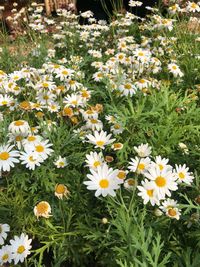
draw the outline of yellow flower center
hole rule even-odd
[[[139,82],[143,84],[144,82],[145,84],[145,80],[144,79],[140,79]]]
[[[182,172],[181,172],[178,174],[180,179],[184,179],[185,178],[185,174]]]
[[[41,214],[48,212],[49,207],[47,203],[45,202],[41,202],[37,204],[36,209],[37,207],[37,211],[40,215]]]
[[[158,164],[160,170],[162,171],[164,167],[163,166],[162,164]]]
[[[8,101],[4,100],[3,102],[2,100],[2,105],[7,105],[8,103]]]
[[[9,257],[9,255],[7,253],[2,256],[2,261],[7,261]]]
[[[17,252],[17,253],[21,254],[25,251],[25,247],[22,245],[18,247]]]
[[[193,2],[191,5],[192,8],[196,9],[198,6],[197,4]]]
[[[120,125],[119,124],[115,124],[114,127],[116,129],[120,129]]]
[[[150,197],[153,197],[153,194],[154,190],[152,189],[150,190],[145,190],[147,191],[147,195]]]
[[[177,213],[175,209],[171,208],[168,210],[168,214],[173,217],[177,215]]]
[[[164,177],[160,176],[158,176],[155,180],[156,185],[159,187],[164,187],[166,184],[166,179]]]
[[[131,84],[125,84],[124,87],[125,89],[130,90],[132,88]]]
[[[50,85],[48,83],[44,82],[43,84],[42,82],[42,86],[45,88],[46,88]]]
[[[40,152],[38,153],[44,152],[44,147],[42,145],[38,145],[35,147],[37,152]]]
[[[95,168],[96,168],[101,165],[100,161],[95,161],[93,164]]]
[[[62,167],[63,165],[64,167],[64,162],[61,161],[57,164]]]
[[[61,72],[63,73],[61,74],[65,75],[69,75],[69,72],[65,70]]]
[[[125,179],[126,175],[127,174],[123,171],[119,171],[118,175],[116,176],[120,179]]]
[[[133,179],[128,179],[127,181],[129,186],[134,186],[135,184],[135,180]]]
[[[140,56],[144,56],[144,53],[143,52],[139,52],[138,55]]]
[[[35,162],[36,160],[32,157],[34,156],[30,156],[29,159],[31,162]]]
[[[36,137],[34,136],[28,136],[27,140],[31,142],[32,142],[36,140]]]
[[[100,180],[99,184],[101,188],[105,189],[109,187],[109,181],[107,179],[104,179]]]
[[[21,136],[16,136],[15,139],[18,143],[19,142],[24,138]]]
[[[15,121],[14,125],[16,126],[20,126],[24,125],[24,121],[18,120],[19,121]]]
[[[73,100],[71,103],[74,105],[77,105],[78,101],[77,103],[77,100]]]
[[[144,170],[145,168],[145,164],[143,163],[139,163],[138,166],[139,171],[140,170]]]
[[[60,194],[64,194],[66,189],[65,185],[61,184],[58,184],[56,187],[55,192],[56,190],[56,193]]]
[[[96,124],[98,121],[96,119],[92,119],[89,121],[93,124]]]
[[[101,147],[106,143],[103,141],[97,141],[96,144],[100,147]]]
[[[0,160],[8,160],[10,156],[8,152],[1,152],[0,155]]]
[[[173,65],[172,68],[174,70],[178,69],[177,68],[177,66]]]

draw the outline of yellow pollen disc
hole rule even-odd
[[[175,70],[177,69],[177,66],[173,65],[175,66],[172,66],[172,69]]]
[[[129,186],[134,186],[135,184],[135,180],[134,179],[130,179],[127,181]]]
[[[95,119],[90,119],[90,121],[92,124],[96,124],[98,121]]]
[[[15,121],[14,124],[16,126],[20,126],[24,125],[24,121],[18,120],[19,121]]]
[[[31,142],[32,142],[36,140],[36,137],[34,136],[28,136],[27,140]]]
[[[64,194],[66,190],[66,189],[65,185],[61,184],[58,184],[55,189],[55,192],[59,194]]]
[[[185,174],[182,172],[181,171],[178,175],[180,179],[184,179],[185,178]]]
[[[81,94],[82,96],[83,97],[88,98],[89,97],[89,93],[85,90],[84,91],[83,90]]]
[[[122,144],[120,143],[114,143],[114,147],[115,149],[119,149],[122,148]]]
[[[147,191],[147,195],[150,197],[153,197],[153,194],[154,190],[152,189],[150,190],[145,190]]]
[[[155,180],[156,185],[159,187],[164,187],[166,184],[166,179],[164,177],[160,176],[158,176]]]
[[[144,170],[145,168],[145,164],[141,163],[138,164],[138,169],[140,170]]]
[[[120,179],[125,179],[126,175],[127,174],[123,171],[119,171],[118,175],[116,176]]]
[[[7,105],[8,103],[9,102],[5,100],[1,102],[2,104],[3,105]]]
[[[37,207],[37,211],[40,215],[41,214],[48,212],[49,207],[47,203],[45,202],[39,202],[41,203],[37,204],[36,209]]]
[[[74,80],[70,80],[69,83],[70,85],[74,85],[75,83],[75,81]]]
[[[106,143],[103,141],[97,141],[96,144],[100,147],[101,147]]]
[[[131,84],[125,84],[124,87],[125,89],[130,90],[132,88]]]
[[[22,245],[18,247],[17,252],[17,253],[21,254],[25,251],[25,247]]]
[[[9,255],[7,253],[2,256],[2,261],[7,261],[9,257]]]
[[[95,168],[96,166],[96,168],[102,164],[98,161],[95,161],[93,164]]]
[[[16,136],[15,139],[18,143],[19,142],[24,138],[21,136]]]
[[[32,157],[34,156],[30,156],[29,159],[31,162],[35,162],[36,160]]]
[[[69,72],[65,70],[61,72],[63,73],[61,74],[65,75],[69,75]]]
[[[31,109],[31,106],[29,102],[28,101],[25,101],[21,102],[19,106],[21,107],[19,108],[26,109]]]
[[[59,166],[64,166],[64,162],[59,162]]]
[[[143,52],[139,52],[138,55],[140,56],[144,56],[144,53]]]
[[[34,148],[36,148],[36,151],[40,153],[44,151],[44,147],[42,145],[38,145]]]
[[[42,86],[45,88],[46,88],[50,85],[49,84],[44,82],[43,84],[42,82]]]
[[[197,4],[193,3],[191,5],[192,8],[196,9],[198,7]]]
[[[171,208],[168,210],[168,214],[173,217],[177,215],[177,213],[175,209]]]
[[[145,80],[144,79],[140,79],[139,82],[143,84],[144,82],[145,84]]]
[[[125,57],[123,55],[119,55],[119,59],[121,60]]]
[[[107,179],[104,179],[100,180],[99,184],[101,188],[105,189],[109,187],[109,181]]]
[[[48,95],[44,95],[43,98],[44,100],[48,100],[49,98],[49,96]]]
[[[92,110],[88,110],[87,109],[86,114],[90,115],[94,113],[93,112]]]
[[[10,156],[8,152],[1,152],[0,155],[0,160],[5,160],[9,159]]]
[[[120,125],[119,124],[115,124],[114,127],[116,129],[120,129]]]
[[[162,171],[164,168],[162,164],[158,164],[160,170]]]
[[[77,103],[77,100],[73,100],[71,103],[74,105],[77,105],[78,101]]]

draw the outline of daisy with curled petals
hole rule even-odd
[[[119,188],[119,183],[117,179],[116,179],[118,172],[118,170],[112,170],[114,169],[108,167],[107,164],[103,164],[102,166],[98,166],[96,171],[90,168],[91,174],[88,174],[87,177],[89,180],[90,181],[85,181],[84,184],[87,185],[87,189],[90,190],[96,190],[95,195],[97,197],[99,197],[101,195],[104,197],[108,195],[114,196],[116,195],[115,190]]]
[[[22,165],[26,165],[26,168],[30,170],[35,170],[35,168],[36,166],[40,166],[41,164],[44,160],[40,157],[39,157],[38,153],[35,152],[31,150],[26,150],[25,152],[21,152],[20,158],[21,162]]]
[[[102,130],[103,126],[103,125],[102,121],[98,120],[99,119],[90,118],[89,119],[88,118],[86,122],[86,126],[88,129],[92,129],[93,131],[95,130],[99,131]]]
[[[54,165],[58,168],[63,168],[68,165],[68,163],[65,157],[62,158],[60,155],[54,163]]]
[[[90,134],[86,135],[86,139],[87,138],[89,143],[91,143],[95,145],[95,149],[96,148],[100,147],[98,148],[104,149],[106,144],[107,145],[112,143],[116,140],[114,139],[110,139],[112,135],[111,134],[107,135],[107,132],[102,130],[101,132],[95,131],[94,130],[94,135]]]
[[[33,247],[30,245],[33,239],[29,239],[28,236],[23,233],[22,233],[20,237],[16,236],[15,235],[13,240],[10,240],[11,248],[12,257],[14,261],[15,265],[19,262],[24,262],[25,258],[31,253],[30,250]]]
[[[139,147],[134,146],[134,149],[137,153],[140,158],[141,156],[141,158],[150,156],[151,152],[151,147],[147,144],[142,144],[138,146]]]
[[[189,173],[189,168],[184,164],[183,166],[179,165],[175,165],[175,169],[176,168],[174,172],[175,176],[178,180],[176,181],[179,183],[185,182],[186,184],[191,185],[192,181],[193,181],[194,177],[190,171]]]
[[[140,158],[136,157],[135,159],[131,159],[131,162],[129,162],[130,166],[127,168],[129,169],[133,172],[137,172],[139,174],[143,174],[147,171],[149,166],[150,166],[151,161],[149,157],[145,158]]]
[[[89,153],[91,154],[86,154],[86,160],[87,158],[86,162],[87,164],[86,166],[92,169],[96,169],[97,167],[102,165],[104,160],[103,161],[103,157],[102,153],[92,152]]]
[[[18,121],[13,121],[9,126],[8,128],[9,132],[14,133],[12,134],[20,133],[25,134],[26,132],[26,134],[30,133],[30,127],[27,121],[23,120],[16,120]]]
[[[178,208],[177,201],[168,198],[164,201],[163,202],[161,207],[159,208],[164,211],[168,217],[177,219],[178,220],[179,220],[181,213],[180,214],[180,209]]]
[[[9,263],[11,263],[12,259],[11,248],[11,246],[7,245],[5,246],[3,246],[0,250],[0,264],[4,266],[4,264]]]
[[[153,207],[155,204],[158,205],[160,204],[157,194],[156,190],[155,189],[155,185],[152,181],[148,181],[146,178],[143,182],[142,180],[142,186],[137,186],[137,187],[140,192],[137,194],[143,199],[143,203],[146,205],[149,201]]]
[[[52,216],[51,213],[51,207],[48,202],[44,201],[42,201],[38,203],[34,208],[34,213],[37,218],[41,217],[48,218],[51,216]]]
[[[11,167],[14,167],[14,164],[19,162],[20,161],[16,158],[19,156],[19,152],[15,150],[12,151],[12,150],[14,146],[5,145],[1,145],[0,148],[0,170],[7,171],[9,172]]]
[[[0,224],[0,245],[3,245],[4,244],[4,240],[6,240],[7,236],[7,234],[10,230],[10,226],[7,224]]]
[[[166,195],[170,197],[171,195],[171,191],[175,191],[178,189],[175,176],[172,172],[172,171],[167,169],[163,169],[162,171],[157,167],[152,167],[148,169],[148,171],[144,173],[145,177],[154,182],[155,188],[157,194],[159,199],[165,198],[165,194]]]
[[[22,143],[25,148],[28,147],[35,145],[41,141],[42,139],[42,137],[38,135],[29,135],[26,137],[27,138],[23,140]]]
[[[70,193],[67,188],[64,184],[56,184],[55,189],[55,196],[62,200],[64,196],[65,197],[68,198],[70,194]]]

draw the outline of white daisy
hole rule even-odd
[[[172,166],[167,164],[169,161],[169,159],[163,158],[160,157],[162,156],[156,156],[155,161],[154,163],[152,160],[151,165],[153,166],[157,166],[160,170],[161,172],[163,169],[167,169],[172,170]]]
[[[27,121],[23,120],[16,120],[18,121],[14,121],[9,125],[8,130],[12,133],[14,134],[19,133],[26,134],[30,133],[30,127]]]
[[[147,144],[142,144],[138,146],[139,147],[134,146],[134,150],[137,152],[138,156],[142,158],[142,157],[146,157],[150,156],[151,152],[151,147]]]
[[[117,179],[116,179],[118,172],[118,170],[112,170],[114,169],[108,167],[107,164],[103,164],[102,166],[98,166],[96,171],[91,169],[90,168],[91,174],[88,174],[87,176],[90,181],[85,181],[84,184],[87,185],[87,189],[90,190],[96,190],[95,195],[97,197],[101,195],[104,197],[108,195],[114,196],[116,195],[115,190],[119,188],[119,183]]]
[[[190,170],[189,169],[184,163],[183,167],[182,165],[175,165],[175,169],[174,172],[176,179],[177,177],[177,182],[180,183],[184,182],[190,186],[193,181],[194,177],[192,173],[188,171]]]
[[[54,163],[54,165],[58,168],[63,168],[68,165],[68,163],[65,157],[62,157],[60,155]]]
[[[90,167],[88,168],[96,169],[97,167],[102,165],[103,163],[104,162],[102,153],[92,152],[89,153],[91,154],[86,154],[86,159],[88,160],[84,161],[88,164],[86,166]]]
[[[159,208],[164,211],[168,217],[177,219],[178,221],[180,217],[180,214],[181,216],[180,210],[177,205],[177,201],[168,198],[167,200],[166,198],[166,200],[162,202],[162,206]]]
[[[101,132],[95,131],[94,130],[94,135],[90,134],[86,135],[86,139],[87,138],[89,143],[91,143],[95,145],[95,148],[99,148],[97,147],[104,149],[106,144],[107,145],[112,143],[116,140],[114,139],[110,139],[112,135],[110,133],[108,136],[106,131],[105,133],[103,130]]]
[[[0,250],[0,264],[4,266],[4,264],[9,263],[11,263],[12,259],[11,248],[11,246],[7,245],[5,246],[3,246]]]
[[[10,226],[7,224],[0,224],[0,245],[3,245],[5,240],[6,240],[7,236],[7,234],[10,230]]]
[[[34,208],[34,213],[37,218],[41,217],[48,218],[51,216],[52,216],[51,213],[51,207],[48,202],[44,201],[42,201],[38,203]]]
[[[21,162],[21,164],[26,165],[26,169],[27,168],[30,170],[35,170],[36,165],[37,167],[38,165],[39,167],[44,160],[38,155],[39,154],[35,152],[30,150],[25,151],[27,152],[21,152],[20,158]]]
[[[129,169],[133,172],[137,172],[139,174],[144,174],[148,169],[151,163],[151,161],[149,157],[144,158],[140,158],[136,157],[134,160],[133,157],[129,163],[131,165],[127,168]]]
[[[155,188],[158,195],[158,198],[161,199],[165,197],[165,195],[169,196],[170,198],[171,194],[171,191],[175,191],[178,189],[175,176],[172,172],[172,171],[167,169],[163,169],[162,171],[157,167],[150,167],[147,172],[144,173],[144,174],[149,180],[154,181],[155,185]]]
[[[33,247],[30,245],[33,239],[29,239],[28,236],[23,233],[22,233],[20,237],[16,236],[14,236],[14,239],[10,240],[12,256],[13,259],[15,264],[17,264],[19,262],[24,262],[25,258],[31,253],[30,250]]]
[[[155,204],[158,205],[160,204],[157,194],[156,190],[155,189],[155,185],[152,181],[148,181],[146,178],[145,181],[142,181],[142,186],[137,186],[140,192],[137,194],[142,198],[145,205],[149,202],[150,202],[153,207]]]
[[[12,150],[14,146],[5,145],[1,145],[0,148],[0,170],[7,171],[9,172],[11,167],[14,167],[14,164],[19,162],[20,161],[16,158],[19,156],[19,152],[15,150],[12,151]]]

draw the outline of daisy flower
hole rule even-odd
[[[177,76],[182,77],[184,76],[183,71],[182,73],[178,65],[174,63],[170,63],[169,65],[168,63],[168,68],[169,72],[171,72],[174,76],[175,77],[179,77]]]
[[[89,143],[91,143],[95,145],[95,149],[96,148],[100,147],[98,148],[104,149],[106,144],[107,145],[112,143],[116,140],[114,139],[110,139],[112,135],[111,134],[107,135],[107,132],[105,132],[102,130],[101,132],[95,131],[94,130],[94,135],[90,134],[86,135],[86,139],[87,138]]]
[[[104,160],[103,161],[103,157],[102,153],[92,152],[89,153],[91,154],[86,154],[86,160],[87,158],[86,162],[87,164],[86,166],[90,167],[88,168],[96,169],[97,167],[102,165]]]
[[[146,205],[149,201],[153,207],[156,203],[158,205],[160,204],[159,200],[157,196],[157,193],[155,189],[155,185],[152,181],[148,181],[146,178],[145,181],[142,181],[142,186],[137,186],[137,187],[140,192],[137,194],[143,199],[143,203]]]
[[[186,9],[187,11],[192,12],[200,12],[200,6],[194,2],[188,2]]]
[[[86,123],[86,127],[89,129],[92,129],[93,131],[95,130],[99,131],[102,130],[103,126],[103,125],[102,121],[98,120],[99,119],[89,118]]]
[[[160,157],[162,156],[156,156],[155,161],[156,162],[151,162],[152,167],[153,166],[157,166],[160,170],[161,172],[163,169],[167,169],[172,170],[172,166],[167,164],[169,161],[169,159],[163,158]]]
[[[130,163],[129,161],[130,166],[127,168],[129,169],[133,172],[137,172],[139,174],[144,174],[148,169],[151,163],[151,161],[149,157],[145,158],[140,158],[136,157],[135,159],[131,159]]]
[[[30,250],[33,247],[30,245],[33,239],[29,239],[28,236],[23,233],[22,233],[20,237],[16,236],[14,236],[14,239],[10,240],[11,248],[12,258],[14,261],[15,265],[19,262],[24,262],[25,258],[31,253]]]
[[[123,94],[121,95],[128,96],[128,95],[132,96],[136,93],[137,89],[131,82],[127,82],[124,84],[119,86],[119,91]]]
[[[11,248],[11,246],[7,245],[5,246],[3,246],[0,250],[0,264],[4,266],[4,264],[9,263],[11,263],[12,259]]]
[[[111,147],[114,151],[121,150],[123,148],[123,144],[121,143],[114,143]]]
[[[68,163],[65,157],[62,158],[60,155],[54,163],[54,165],[58,168],[63,168],[68,165]]]
[[[25,138],[27,139],[23,139],[22,143],[25,148],[28,147],[38,144],[42,139],[42,137],[38,135],[29,135]]]
[[[50,156],[53,151],[50,147],[53,145],[48,143],[50,141],[48,140],[43,140],[45,141],[41,141],[33,146],[33,151],[37,153],[39,157],[40,157],[44,160],[48,158],[49,154]],[[31,147],[30,148],[31,150]]]
[[[130,179],[126,179],[124,183],[124,188],[126,188],[128,190],[134,189],[135,188],[137,184],[137,180],[132,178],[128,178]]]
[[[175,169],[174,173],[176,178],[177,178],[177,182],[180,183],[184,182],[190,186],[193,181],[194,177],[190,171],[189,173],[189,168],[184,164],[183,166],[179,165],[175,165]]]
[[[59,198],[59,199],[63,199],[63,197],[68,197],[70,193],[67,188],[64,184],[57,184],[55,187],[55,196]]]
[[[4,240],[6,240],[7,236],[7,234],[10,230],[10,226],[7,224],[0,224],[0,245],[3,245],[4,244]]]
[[[53,215],[49,215],[51,214],[51,208],[48,202],[44,201],[42,201],[38,203],[34,208],[34,213],[37,218],[41,217],[48,218]]]
[[[107,164],[103,164],[102,166],[98,166],[96,171],[91,169],[90,168],[91,174],[88,174],[87,177],[89,180],[90,181],[85,181],[84,184],[87,185],[87,189],[90,190],[96,190],[95,195],[97,197],[99,197],[101,195],[104,197],[108,195],[114,196],[116,195],[115,190],[119,188],[119,182],[116,178],[118,173],[118,170],[112,170],[114,169],[108,167]]]
[[[175,176],[172,172],[172,171],[167,169],[163,169],[162,172],[159,168],[155,167],[150,167],[147,172],[144,173],[145,177],[154,182],[155,186],[155,189],[159,199],[165,198],[165,194],[166,195],[170,197],[171,195],[171,191],[175,191],[178,189]]]
[[[118,170],[118,172],[117,177],[116,177],[119,183],[120,184],[124,183],[124,181],[127,175],[128,171],[122,170]]]
[[[12,150],[14,146],[5,145],[1,145],[0,148],[0,170],[7,171],[9,172],[11,167],[14,167],[14,164],[19,162],[20,161],[16,158],[19,156],[19,152],[15,150],[12,151]]]
[[[147,144],[142,144],[138,146],[139,147],[134,146],[134,149],[137,153],[140,158],[141,156],[141,158],[150,156],[151,152],[151,147]]]
[[[30,170],[35,170],[36,165],[37,167],[38,165],[39,167],[44,160],[38,155],[39,154],[35,152],[30,150],[25,151],[27,152],[21,152],[20,158],[21,162],[21,164],[26,165],[26,169],[27,168]]]
[[[178,220],[179,220],[181,213],[180,214],[180,209],[178,209],[177,205],[177,201],[168,198],[164,201],[163,202],[161,207],[159,208],[164,211],[168,217],[177,219]]]
[[[30,133],[30,127],[27,121],[23,120],[16,120],[18,121],[13,121],[9,126],[8,128],[9,132],[13,133],[14,134],[19,133],[26,134]]]

